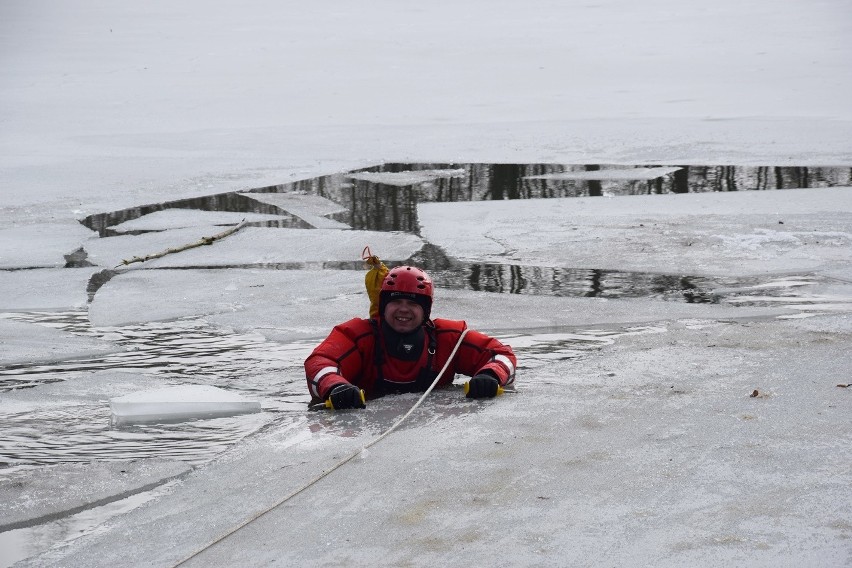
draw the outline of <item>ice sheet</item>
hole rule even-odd
[[[26,470],[0,479],[0,532],[38,524],[147,490],[168,480],[182,475],[190,471],[190,467],[183,462],[156,459],[143,460],[65,464],[39,470]],[[75,491],[55,491],[59,484],[68,487],[73,487]]]
[[[0,318],[0,352],[0,365],[52,361],[82,358],[95,355],[118,352],[124,349],[112,342],[80,336],[43,326]]]
[[[310,195],[298,193],[245,193],[247,197],[263,203],[274,205],[300,218],[316,228],[321,229],[346,229],[350,227],[341,222],[328,218],[327,215],[346,211],[346,209],[332,201],[317,195]]]
[[[113,423],[118,425],[139,423],[184,421],[201,418],[211,418],[258,412],[261,410],[261,403],[217,387],[206,385],[182,385],[133,393],[109,399]]]
[[[138,235],[124,235],[105,238],[92,238],[85,246],[89,261],[98,266],[111,269],[120,266],[136,257],[143,257],[147,255],[159,253],[168,249],[180,247],[196,243],[203,238],[212,236],[227,231],[227,227],[218,227],[212,226],[171,229],[159,232],[145,233]],[[214,242],[211,246],[218,246],[222,242]]]
[[[201,246],[145,262],[144,268],[226,266],[247,266],[261,264],[300,263],[322,263],[328,261],[359,261],[361,252],[367,244],[375,251],[381,251],[382,258],[390,261],[408,258],[422,247],[421,238],[411,234],[362,231],[356,230],[260,228],[247,227],[210,245]],[[134,257],[142,257],[194,243],[199,239],[221,233],[225,228],[211,228],[179,229],[153,233],[96,239],[87,244],[90,260],[102,266],[115,267]]]
[[[487,260],[503,264],[526,264],[692,274],[756,274],[777,271],[832,269],[852,263],[852,188],[788,190],[769,196],[762,192],[734,192],[707,194],[662,195],[442,204],[428,203],[417,206],[423,238],[459,258]]]
[[[74,220],[70,219],[52,223],[38,223],[0,229],[0,268],[64,267],[66,263],[65,255],[70,254],[92,237],[95,233]]]
[[[101,268],[63,268],[20,271],[0,271],[0,311],[50,310],[85,307],[88,300],[87,285],[92,275],[102,269]]]
[[[142,230],[158,231],[199,226],[204,227],[228,225],[236,225],[242,221],[251,222],[280,220],[283,216],[251,213],[203,211],[180,209],[165,209],[167,210],[156,211],[128,221],[123,222],[111,227],[118,232],[124,232]],[[227,228],[222,227],[221,231]]]
[[[462,168],[457,169],[437,170],[425,170],[394,172],[360,172],[346,175],[348,178],[356,180],[363,180],[381,184],[402,187],[430,181],[436,179],[458,177],[462,177],[466,175],[466,171]]]
[[[587,562],[657,564],[662,551],[670,561],[661,564],[710,566],[719,561],[771,567],[784,558],[805,566],[815,559],[841,565],[847,556],[844,490],[848,485],[847,417],[842,406],[848,392],[835,386],[836,378],[852,372],[848,358],[836,358],[839,337],[824,334],[829,327],[810,329],[772,322],[707,322],[703,325],[675,325],[665,334],[636,334],[590,357],[568,362],[552,361],[537,370],[538,379],[490,403],[465,403],[458,392],[440,392],[406,425],[369,450],[367,458],[353,460],[277,509],[275,503],[342,460],[382,431],[374,426],[391,407],[400,415],[413,401],[402,397],[374,403],[361,413],[310,416],[298,430],[267,431],[229,456],[197,471],[178,491],[130,513],[113,525],[115,532],[129,526],[145,535],[132,541],[132,551],[172,565],[243,520],[269,509],[268,513],[191,562],[193,566],[238,564],[249,556],[253,565],[297,562],[308,556],[325,565],[343,557],[347,564],[393,566],[418,557],[423,565],[469,566],[492,553],[504,530],[486,521],[498,515],[513,526],[516,546],[501,556],[513,564],[538,555],[582,565]],[[54,558],[56,565],[95,559],[117,562],[129,545],[118,542],[112,532],[73,543]],[[438,521],[454,535],[469,535],[464,548],[434,547],[416,536]],[[177,515],[197,519],[212,507],[232,512],[235,522],[224,529],[221,522],[168,523]],[[349,497],[330,517],[327,504],[329,491]],[[355,548],[327,544],[341,533],[361,544]],[[166,537],[183,544],[165,550],[159,545]],[[268,546],[270,538],[285,538],[288,546]],[[398,484],[398,476],[407,472],[414,483]],[[780,350],[764,350],[769,340]],[[275,490],[259,480],[275,480]],[[385,539],[387,530],[402,538]],[[316,529],[305,534],[305,522]],[[613,524],[625,529],[613,535]],[[293,523],[294,509],[302,521]],[[566,491],[566,478],[575,490]]]
[[[364,288],[363,273],[358,271],[268,270],[232,270],[227,271],[207,270],[144,270],[128,271],[115,277],[98,291],[89,309],[89,320],[97,327],[215,314],[234,315],[229,320],[235,329],[245,330],[272,326],[295,337],[322,335],[329,319],[333,316],[342,320],[367,314],[370,303]]]

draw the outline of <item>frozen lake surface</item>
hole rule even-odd
[[[169,207],[120,222],[135,233],[102,231],[80,241],[78,258],[69,268],[29,268],[55,282],[66,272],[85,271],[70,296],[86,299],[84,307],[63,311],[6,311],[1,321],[7,326],[23,326],[32,338],[40,337],[83,351],[41,360],[11,359],[0,370],[0,387],[6,392],[0,450],[5,462],[0,475],[12,485],[32,473],[56,469],[58,480],[68,475],[66,468],[85,462],[145,464],[167,459],[200,468],[241,443],[274,432],[306,427],[311,431],[361,438],[393,420],[396,403],[375,402],[378,414],[369,423],[337,424],[341,419],[310,419],[301,364],[320,336],[345,314],[362,315],[367,307],[361,262],[347,259],[359,238],[387,248],[394,263],[416,262],[431,270],[439,289],[436,310],[447,304],[472,324],[515,346],[526,388],[534,390],[552,383],[551,366],[592,361],[635,336],[669,336],[682,321],[698,330],[722,322],[798,319],[852,312],[852,282],[849,277],[850,226],[848,189],[818,189],[700,194],[659,208],[652,203],[666,195],[616,197],[484,202],[474,211],[471,202],[415,205],[419,230],[413,234],[391,229],[376,231],[346,229],[347,239],[332,239],[335,229],[284,226],[266,221],[210,245],[123,267],[113,265],[142,251],[166,249],[219,229],[209,218],[223,212]],[[5,543],[12,550],[49,547],[71,536],[48,538],[58,523],[86,535],[111,518],[171,492],[173,471],[156,465],[159,480],[90,498],[87,506],[61,499],[29,510],[15,494],[7,496],[19,520],[6,524]],[[142,399],[165,386],[179,389],[212,388],[261,401],[261,413],[203,419],[188,411],[160,420],[116,420],[109,411],[117,399]],[[656,248],[644,257],[648,272],[571,268],[572,261],[545,262],[560,257],[563,234],[592,221],[585,233],[609,233],[608,243],[634,243],[633,231],[646,225],[658,234]],[[483,235],[507,235],[528,216],[553,231],[565,217],[570,224],[557,239],[537,238],[528,265],[504,263],[492,245],[525,246],[526,229],[515,238],[489,237],[478,251],[474,235],[453,238],[453,231],[471,226],[470,216],[489,224]],[[750,267],[776,259],[781,252],[821,260],[808,272],[790,270],[797,264],[782,258],[788,269],[774,272],[736,269],[737,254],[751,256]],[[698,270],[696,274],[670,273],[667,268],[706,256],[719,263],[719,247],[725,247],[726,270]],[[426,412],[426,422],[462,415],[471,409],[441,395]],[[314,193],[264,192],[268,195],[287,195],[287,215],[316,203]],[[250,258],[286,250],[276,261],[239,263],[227,258]],[[716,225],[729,229],[710,250],[701,250]],[[412,186],[390,184],[384,196],[410,190]],[[299,244],[315,232],[320,237],[310,248]],[[619,254],[611,251],[600,263],[613,265]],[[812,225],[814,218],[830,219],[834,227]],[[774,225],[762,233],[754,221]],[[218,218],[222,223],[238,223],[234,216]],[[442,247],[423,238],[435,234]],[[825,259],[841,259],[840,264],[824,265]],[[689,392],[672,383],[672,393]],[[678,226],[678,239],[665,238]],[[518,315],[509,322],[503,316],[506,311]],[[695,216],[709,207],[712,216]],[[747,219],[738,212],[748,203]],[[343,203],[324,210],[340,212]],[[741,225],[748,233],[729,232]],[[415,183],[433,183],[434,175]]]
[[[331,298],[336,311],[350,309],[346,296],[361,297],[362,262],[350,259],[363,241],[382,251],[384,260],[417,264],[429,270],[442,293],[483,293],[499,304],[494,293],[553,298],[637,299],[741,308],[727,311],[737,317],[749,316],[748,307],[795,308],[791,317],[829,311],[849,311],[849,296],[824,295],[821,291],[842,286],[844,281],[816,273],[798,273],[724,276],[571,268],[569,264],[506,264],[504,258],[485,263],[450,256],[467,237],[452,244],[446,226],[428,205],[418,211],[419,203],[493,201],[492,212],[510,204],[513,217],[521,210],[512,200],[528,198],[530,216],[540,219],[549,208],[535,197],[589,196],[595,180],[614,182],[605,195],[675,193],[678,171],[692,170],[680,189],[683,193],[764,190],[766,177],[777,181],[777,188],[850,184],[850,168],[627,167],[519,165],[429,165],[395,164],[262,190],[138,207],[82,220],[99,234],[81,241],[78,257],[66,271],[87,270],[88,307],[68,312],[6,312],[4,321],[32,323],[73,334],[62,345],[93,338],[119,347],[97,356],[49,356],[50,362],[8,362],[0,371],[0,389],[9,391],[65,381],[101,383],[117,373],[136,373],[166,385],[199,384],[263,398],[265,415],[188,424],[133,425],[134,430],[117,434],[103,418],[103,399],[65,413],[52,408],[24,408],[7,416],[0,451],[10,469],[92,459],[136,459],[172,456],[199,464],[249,433],[271,424],[289,423],[308,403],[300,365],[327,327],[291,331],[312,338],[283,344],[285,315],[267,328],[241,315],[243,331],[198,316],[209,311],[221,317],[281,303],[274,298],[274,289],[315,286],[316,269],[324,269],[323,281],[344,284],[343,293]],[[556,358],[606,344],[625,332],[622,323],[605,329],[574,329],[563,323],[548,322],[546,335],[537,335],[529,324],[491,326]],[[120,269],[121,259],[181,244],[246,220],[255,226],[220,243],[147,262],[139,267],[164,267],[154,272]],[[352,219],[359,216],[381,222],[346,231],[349,246],[312,215],[322,212],[321,218]],[[818,211],[835,207],[822,202],[837,195],[821,189],[794,195]],[[413,217],[408,236],[380,221]],[[730,243],[750,251],[764,243],[745,237]],[[419,236],[441,226],[440,248]],[[848,233],[827,235],[838,246],[850,245]],[[627,203],[632,214],[638,209],[622,199],[606,203],[608,210],[618,214],[618,203]],[[239,262],[259,255],[282,254],[268,262]],[[245,212],[253,195],[264,196],[256,212]],[[371,216],[353,211],[380,205],[384,212]],[[790,212],[806,213],[806,207],[786,202]],[[574,207],[567,216],[576,231],[578,210]],[[181,299],[160,305],[175,290]],[[290,321],[311,318],[303,309]],[[344,199],[347,189],[357,191],[357,199]],[[792,243],[801,239],[791,230],[785,231]],[[41,389],[26,395],[31,399],[45,395]],[[538,244],[559,247],[562,239]],[[471,226],[462,219],[451,226]],[[775,200],[770,210],[782,213]],[[240,241],[250,230],[258,234]],[[676,211],[667,204],[666,217]]]
[[[175,566],[386,566],[817,566],[844,566],[850,563],[850,426],[852,254],[852,76],[849,72],[852,22],[849,2],[718,1],[697,6],[666,0],[557,5],[550,1],[411,4],[395,2],[149,2],[142,4],[7,0],[0,16],[0,186],[0,566]],[[465,401],[458,386],[434,394],[393,434],[361,453],[416,402],[413,396],[388,397],[357,413],[308,412],[301,361],[335,323],[367,313],[360,253],[366,245],[390,264],[417,262],[436,276],[436,317],[460,318],[511,343],[519,355],[518,391],[484,403]],[[216,387],[261,403],[261,412],[203,420],[111,426],[109,400],[167,387]],[[139,263],[132,259],[200,242],[238,227],[223,239]],[[257,519],[212,547],[206,546],[249,519]]]

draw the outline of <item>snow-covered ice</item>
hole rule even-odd
[[[329,200],[319,196],[301,193],[253,193],[249,195],[253,200],[276,206],[298,217],[309,224],[318,229],[349,228],[346,224],[329,218],[330,214],[345,212],[345,208]]]
[[[89,308],[89,318],[95,326],[113,326],[134,323],[219,314],[239,314],[237,321],[248,324],[250,329],[274,328],[282,332],[289,331],[293,334],[314,337],[328,329],[328,323],[340,317],[357,317],[363,315],[366,295],[360,273],[349,271],[333,272],[326,277],[321,271],[301,270],[283,271],[252,269],[238,270],[129,270],[113,278],[100,289]]]
[[[1,381],[21,366],[45,364],[29,388],[8,388],[0,397],[0,432],[55,462],[0,469],[0,565],[53,566],[172,565],[198,551],[187,566],[328,565],[843,566],[852,561],[850,405],[852,317],[852,188],[419,204],[413,234],[352,230],[340,205],[313,194],[247,192],[335,173],[358,185],[376,178],[390,192],[401,186],[461,179],[455,164],[612,164],[599,172],[574,172],[574,178],[654,178],[684,164],[852,166],[852,11],[847,1],[787,2],[722,0],[695,5],[671,0],[556,3],[550,1],[437,3],[357,2],[121,3],[7,0],[0,9],[0,293]],[[520,362],[517,392],[486,403],[465,401],[457,388],[437,392],[398,431],[318,482],[316,478],[389,427],[416,399],[405,395],[377,401],[360,413],[304,412],[301,360],[332,324],[367,313],[362,273],[351,269],[366,245],[388,262],[401,262],[436,245],[461,263],[490,265],[499,277],[562,277],[567,270],[611,270],[715,282],[721,304],[673,302],[656,297],[603,298],[496,292],[438,288],[434,315],[461,318],[516,345]],[[227,334],[237,334],[268,359],[256,359],[250,374],[223,369],[217,380],[280,410],[246,415],[227,436],[215,423],[199,437],[227,440],[189,468],[179,447],[164,460],[134,459],[107,450],[147,431],[111,430],[87,461],[75,461],[91,440],[61,429],[68,416],[83,425],[109,420],[109,399],[163,386],[140,352],[133,369],[58,368],[70,359],[123,351],[118,331],[141,336],[166,326],[179,343],[188,333],[176,321]],[[152,213],[118,227],[160,232],[102,238],[78,222],[89,215],[230,192],[276,207],[301,220],[300,228],[245,227],[223,241],[104,273],[132,256],[156,253],[210,236],[251,215],[184,210]],[[446,164],[440,171],[346,174],[353,170],[388,162]],[[87,319],[86,334],[59,329],[43,313]],[[207,551],[205,545],[268,508],[270,512]],[[106,512],[97,505],[138,498],[138,503]]]
[[[852,200],[852,192],[835,188],[783,191],[782,198],[766,198],[763,192],[668,194],[648,199],[626,196],[601,198],[587,197],[541,201],[537,200],[422,204],[417,207],[424,239],[442,247],[455,257],[507,263],[603,268],[689,274],[757,274],[791,269],[811,270],[852,263],[852,232],[848,231]]]
[[[248,213],[222,212],[168,209],[150,213],[134,219],[122,222],[109,228],[119,233],[134,231],[157,231],[198,226],[206,227],[212,225],[236,225],[243,221],[250,222],[273,221],[282,219],[281,215],[271,215]]]
[[[82,246],[94,233],[72,219],[66,219],[56,223],[27,223],[11,227],[6,224],[0,231],[0,268],[8,268],[64,267],[67,262],[66,256]]]
[[[319,265],[327,261],[353,261],[351,250],[361,249],[368,243],[375,248],[384,251],[389,260],[408,258],[422,246],[422,242],[416,235],[321,229],[296,229],[276,231],[252,227],[247,227],[216,243],[216,247],[201,246],[187,250],[179,255],[168,255],[147,262],[146,267],[217,266],[241,266],[257,264],[296,263],[315,263]],[[122,265],[124,261],[190,245],[205,237],[210,237],[223,232],[221,227],[180,229],[91,240],[86,245],[90,262],[110,268]]]
[[[15,475],[10,482],[0,485],[0,493],[4,502],[2,531],[12,530],[45,522],[112,501],[162,484],[164,480],[169,480],[189,472],[190,466],[180,461],[156,459],[143,460],[65,464],[39,470],[22,471]],[[56,491],[56,484],[60,479],[75,491]],[[122,487],[122,491],[115,493],[116,487]]]
[[[0,271],[0,310],[10,312],[28,310],[56,310],[85,307],[88,301],[87,286],[93,275],[102,268],[93,267],[91,268],[64,268],[28,270]]]

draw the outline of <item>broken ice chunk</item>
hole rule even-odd
[[[197,385],[183,385],[133,393],[110,399],[111,417],[113,424],[119,425],[134,423],[177,422],[194,419],[222,417],[261,411],[260,402],[246,399],[239,395],[213,386]]]
[[[347,177],[351,179],[402,187],[426,182],[441,178],[464,177],[468,172],[463,168],[457,168],[455,169],[440,169],[392,172],[358,172],[347,174]]]

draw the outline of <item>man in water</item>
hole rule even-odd
[[[391,269],[382,281],[377,317],[369,319],[356,318],[336,326],[328,336],[305,361],[306,379],[313,403],[329,401],[334,409],[365,408],[366,400],[380,397],[390,393],[421,392],[428,389],[446,363],[467,326],[464,321],[440,319],[430,320],[434,284],[425,272],[415,267],[402,266]],[[474,330],[469,330],[436,387],[450,385],[456,373],[473,377],[464,385],[467,398],[490,398],[496,396],[501,388],[513,384],[517,359],[510,347],[493,338]]]

